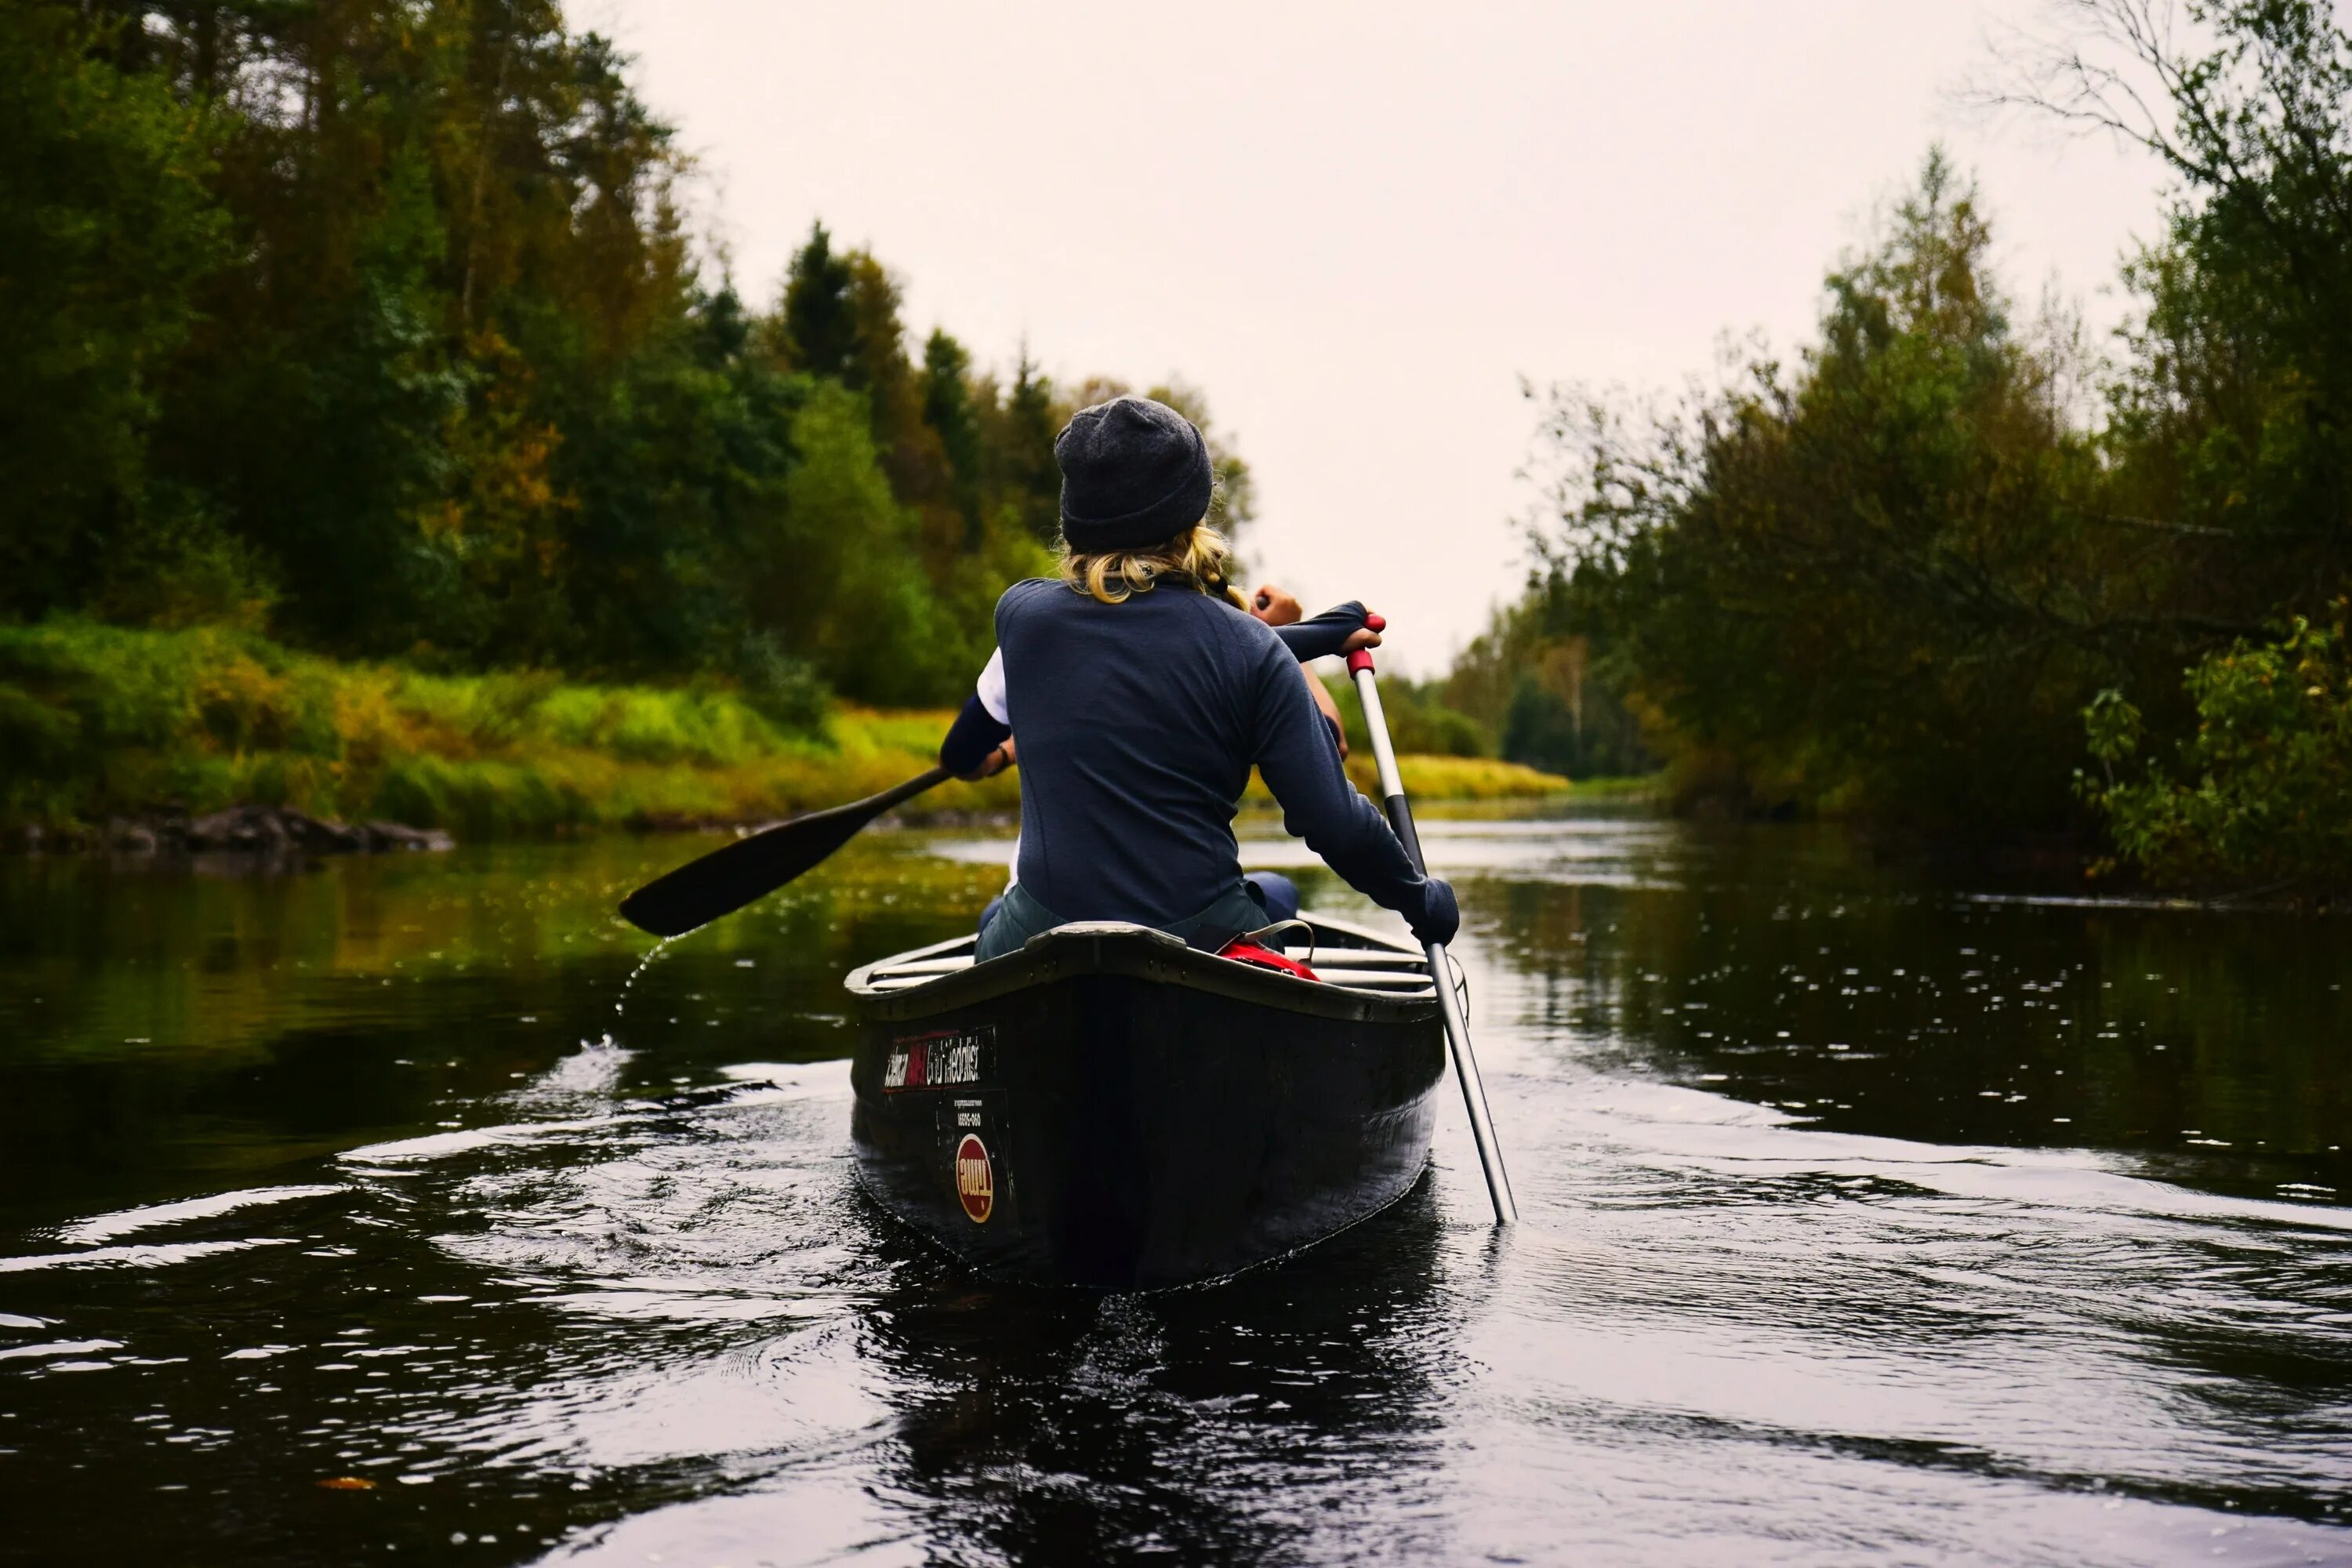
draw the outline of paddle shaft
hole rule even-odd
[[[1467,1028],[1453,983],[1444,943],[1424,943],[1425,955],[1443,1018],[1452,1058],[1498,1226],[1517,1222],[1517,1213]],[[1426,864],[1399,773],[1369,650],[1358,649],[1346,659],[1361,702],[1388,816],[1415,868],[1426,876]]]
[[[860,808],[869,808],[871,816],[877,816],[943,783],[955,776],[944,766],[937,766],[855,805]]]
[[[795,818],[744,838],[736,839],[670,872],[632,893],[619,907],[622,916],[649,933],[666,938],[678,935],[755,901],[821,863],[875,817],[952,776],[944,767],[936,767],[870,797]]]

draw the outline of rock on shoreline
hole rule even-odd
[[[37,826],[24,829],[17,846],[26,850],[101,850],[134,855],[233,852],[271,857],[302,854],[360,854],[395,851],[445,851],[455,847],[448,833],[385,821],[371,821],[354,825],[278,806],[242,805],[204,815],[160,814],[109,819],[102,826],[71,833],[47,832]]]

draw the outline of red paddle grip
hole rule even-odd
[[[1360,648],[1350,652],[1346,656],[1345,668],[1351,674],[1372,669],[1374,666],[1370,649]],[[1377,634],[1384,631],[1386,624],[1384,618],[1377,614],[1367,614],[1363,624],[1366,629]]]

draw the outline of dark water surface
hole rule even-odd
[[[629,984],[647,944],[604,914],[618,893],[695,847],[680,840],[486,849],[266,877],[53,860],[0,862],[0,1559],[67,1562],[805,1563],[2338,1563],[2352,1550],[2352,924],[2023,900],[1988,875],[1938,887],[1806,829],[1706,832],[1639,818],[1432,824],[1432,855],[1462,888],[1477,1037],[1527,1223],[1497,1240],[1450,1090],[1433,1176],[1396,1210],[1288,1263],[1211,1289],[1142,1299],[1002,1290],[963,1277],[891,1226],[852,1182],[841,975],[854,963],[962,928],[1000,879],[1003,846],[898,835],[866,842],[789,896],[677,944]],[[1346,889],[1308,878],[1311,902],[1360,911]]]

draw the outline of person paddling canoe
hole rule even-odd
[[[1327,724],[1343,761],[1349,753],[1341,716],[1331,695],[1305,662],[1326,654],[1380,645],[1380,636],[1364,628],[1365,611],[1353,604],[1325,613],[1313,626],[1298,626],[1305,615],[1297,598],[1278,586],[1267,583],[1254,590],[1244,603],[1247,613],[1276,630],[1298,658],[1302,679]],[[1263,909],[1269,921],[1280,923],[1297,918],[1301,900],[1295,883],[1282,873],[1261,870],[1243,873],[1248,893]],[[989,778],[1017,764],[1017,736],[1008,736],[977,772],[963,775],[971,779]],[[979,923],[984,928],[1003,902],[1001,894],[985,907]],[[1016,836],[1008,886],[1017,879],[1019,840]],[[1000,663],[992,687],[998,710],[1003,707]]]
[[[1021,838],[1014,880],[980,932],[980,961],[1016,950],[1032,936],[1073,921],[1118,920],[1153,926],[1212,952],[1274,918],[1244,879],[1231,823],[1254,764],[1283,809],[1285,825],[1358,890],[1402,914],[1422,942],[1450,942],[1459,921],[1454,893],[1444,880],[1420,875],[1381,813],[1346,780],[1336,740],[1297,669],[1304,659],[1379,643],[1355,604],[1279,629],[1265,625],[1226,584],[1228,548],[1206,521],[1214,476],[1201,432],[1179,413],[1151,399],[1126,396],[1080,411],[1056,438],[1064,550],[1059,578],[1015,583],[996,605],[997,649],[940,747],[940,765],[962,776],[985,776],[1010,763],[1005,745],[1017,729],[1024,779]]]

